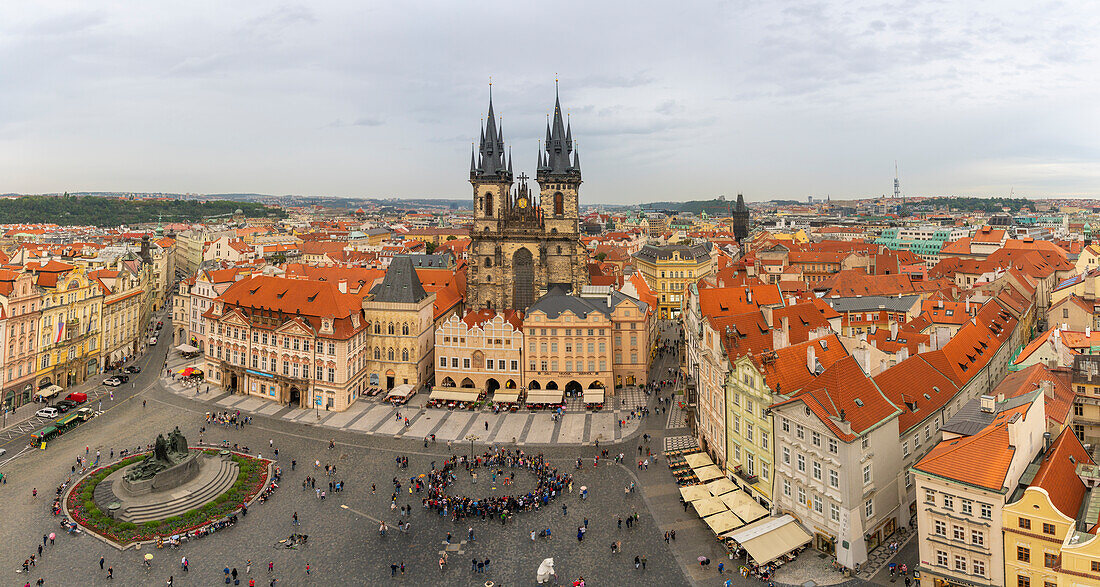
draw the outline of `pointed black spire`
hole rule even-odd
[[[579,150],[574,146],[574,159],[573,168],[578,174],[581,169],[580,165],[579,156]]]
[[[552,121],[548,125],[545,149],[547,155],[544,167],[545,172],[556,175],[562,175],[569,174],[573,167],[571,159],[572,148],[571,128],[567,128],[563,118],[558,89],[557,80],[555,80],[555,103]]]
[[[475,147],[473,143],[471,143],[471,160],[470,173],[475,174],[477,170],[476,165],[476,152]]]
[[[482,179],[511,179],[511,173],[504,143],[502,127],[496,118],[490,83],[490,89],[488,115],[481,132],[481,140],[479,148],[479,162],[475,170],[471,171],[472,179],[478,177]]]

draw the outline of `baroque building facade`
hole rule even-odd
[[[506,152],[502,128],[498,125],[490,96],[488,119],[482,131],[479,149],[471,154],[470,181],[473,188],[475,216],[472,230],[467,278],[467,305],[469,309],[511,309],[526,310],[541,295],[554,287],[579,292],[587,277],[585,266],[586,254],[579,237],[578,189],[582,182],[579,158],[573,143],[570,126],[563,120],[560,101],[556,98],[552,122],[548,122],[544,149],[538,150],[536,178],[540,188],[537,198],[528,187],[526,175],[521,173],[514,182],[511,155]]]

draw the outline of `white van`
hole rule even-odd
[[[36,416],[48,418],[54,418],[58,416],[59,412],[56,408],[50,407],[47,407],[40,409],[36,412]]]

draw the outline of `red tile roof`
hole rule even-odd
[[[959,388],[949,379],[920,356],[912,356],[877,375],[873,379],[881,390],[902,411],[898,419],[899,434],[903,434],[938,411],[959,392]]]
[[[776,285],[756,285],[744,287],[728,287],[722,288],[705,286],[706,281],[701,281],[698,288],[700,309],[703,316],[719,316],[745,313],[757,309],[762,305],[783,305],[782,293]]]
[[[850,442],[879,425],[899,415],[902,411],[884,395],[872,379],[867,376],[854,358],[849,356],[837,361],[792,398],[775,404],[772,408],[798,402],[804,403],[839,439]],[[840,422],[846,423],[850,428],[850,433]]]
[[[1007,474],[1017,448],[1009,442],[1008,426],[1014,416],[1025,417],[1032,403],[1000,412],[988,426],[974,435],[942,441],[913,467],[917,470],[940,477],[999,492],[1004,488]]]
[[[835,334],[821,338],[796,344],[780,349],[765,351],[751,357],[759,371],[764,375],[767,386],[777,394],[790,395],[812,383],[817,375],[808,368],[808,349],[813,348],[815,358],[821,365],[822,369],[827,369],[840,360],[850,355]]]
[[[1067,427],[1057,438],[1043,457],[1040,467],[1031,483],[1031,487],[1041,487],[1046,491],[1053,506],[1069,518],[1076,518],[1088,489],[1076,473],[1076,466],[1080,464],[1095,464],[1071,429]]]
[[[468,328],[478,327],[482,328],[485,323],[492,320],[498,315],[497,311],[489,309],[468,311],[462,320]],[[522,330],[524,315],[522,311],[512,310],[505,310],[500,313],[505,321],[510,324],[517,330]]]
[[[1070,385],[1071,375],[1069,369],[1060,369],[1052,371],[1042,364],[1035,364],[1021,370],[1009,373],[990,394],[996,396],[1002,394],[1007,398],[1014,398],[1041,389],[1049,392],[1044,401],[1047,418],[1063,425],[1067,424],[1075,395]]]

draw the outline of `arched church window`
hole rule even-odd
[[[559,216],[564,214],[564,195],[560,192],[556,192],[553,197],[554,214]]]
[[[557,246],[557,254],[559,254],[559,256],[562,252],[562,248],[559,244],[559,246]]]
[[[388,360],[393,361],[394,359],[394,351],[392,348],[388,349]]]
[[[487,268],[491,268],[492,266],[492,258],[490,257],[485,257],[485,267]]]
[[[402,352],[402,361],[408,361],[409,359],[409,353],[408,349],[403,349]]]
[[[493,195],[487,192],[484,197],[484,204],[483,209],[486,216],[493,216]]]
[[[388,323],[388,334],[390,335],[394,335],[395,333],[395,328],[394,324],[390,323],[389,325]]]
[[[408,335],[409,333],[409,327],[407,323],[402,325],[402,334],[404,335]]]

